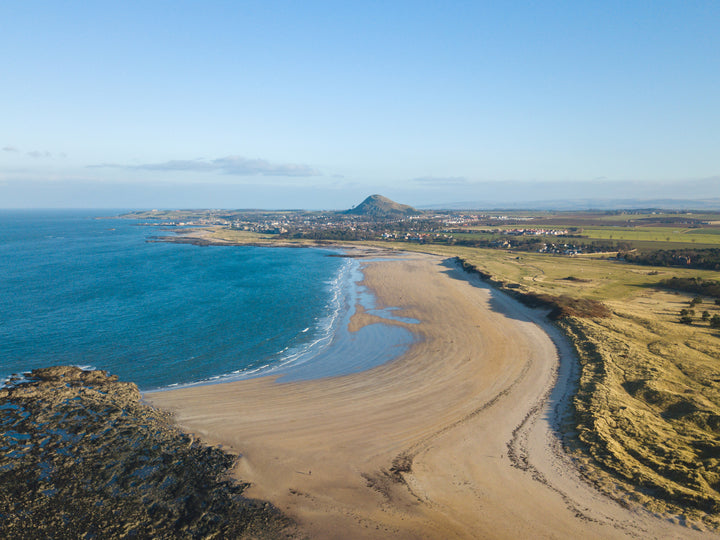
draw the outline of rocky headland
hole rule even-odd
[[[208,446],[177,428],[170,415],[145,405],[135,384],[122,382],[102,371],[85,371],[75,367],[53,367],[35,370],[21,377],[12,377],[0,392],[0,535],[6,538],[293,538],[293,524],[269,503],[242,497],[247,485],[232,480],[229,473],[238,458],[218,448]]]

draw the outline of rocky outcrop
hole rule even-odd
[[[268,503],[244,498],[242,494],[247,485],[235,483],[227,475],[237,458],[219,449],[207,446],[176,428],[169,415],[143,404],[136,385],[119,381],[102,371],[84,371],[75,367],[52,367],[32,371],[24,376],[12,378],[0,391],[0,537],[13,538],[287,538],[292,536],[291,522]]]

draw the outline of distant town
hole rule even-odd
[[[651,256],[653,264],[662,264],[661,259],[672,265],[689,266],[700,261],[700,267],[714,268],[720,258],[719,230],[720,214],[648,209],[639,210],[583,212],[496,212],[439,210],[422,211],[397,203],[379,195],[373,195],[357,206],[345,211],[312,211],[296,210],[280,211],[244,210],[153,210],[128,214],[123,217],[139,219],[142,225],[169,227],[181,233],[183,229],[207,227],[218,228],[285,241],[371,241],[450,245],[574,256],[592,254],[605,254],[629,259],[642,264],[644,257]],[[673,251],[658,256],[658,250]]]

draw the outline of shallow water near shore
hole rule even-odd
[[[145,242],[147,237],[157,233],[157,227],[143,227],[130,220],[93,218],[118,213],[112,211],[0,211],[0,378],[48,365],[70,364],[104,369],[146,390],[272,374],[285,374],[286,381],[352,373],[383,363],[404,352],[414,339],[409,331],[397,326],[373,324],[351,335],[346,328],[356,301],[371,309],[372,296],[355,282],[362,278],[358,260],[328,256],[328,250],[243,247],[199,247],[189,245]]]

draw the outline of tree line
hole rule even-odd
[[[704,280],[700,277],[693,277],[687,278],[674,277],[660,281],[659,286],[663,288],[696,294],[702,296],[706,296],[720,299],[720,282],[711,280]]]
[[[645,252],[623,251],[618,251],[618,257],[635,264],[667,267],[672,266],[680,266],[690,268],[713,270],[720,270],[720,248],[707,248],[705,249],[687,249],[657,250]]]

